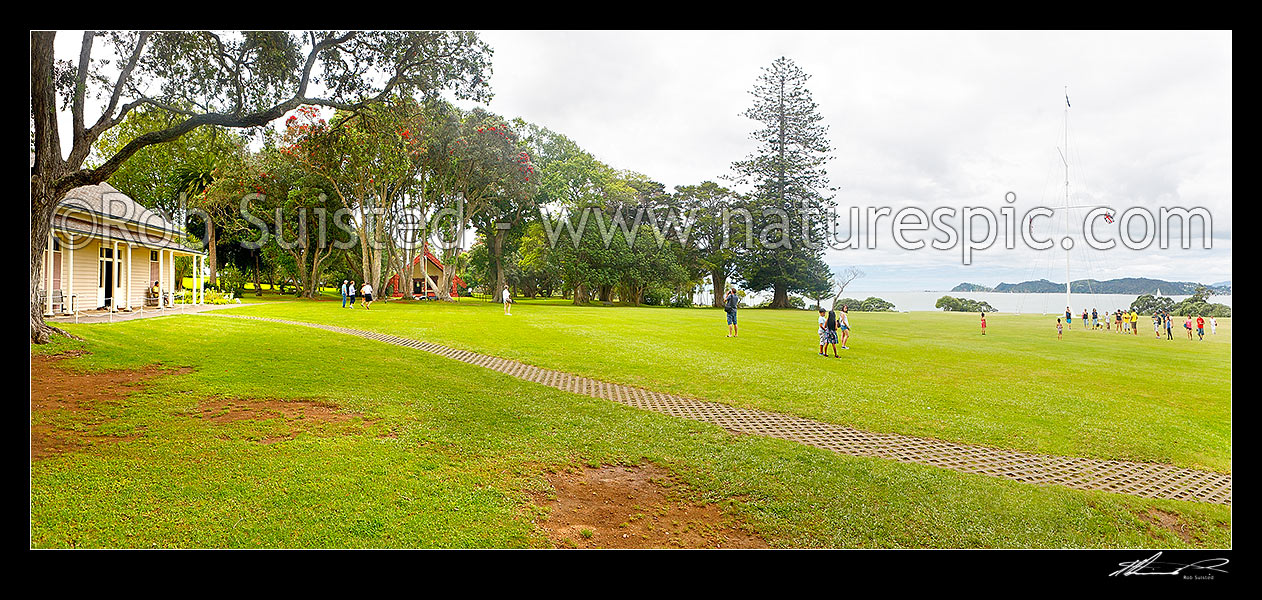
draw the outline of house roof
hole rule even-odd
[[[163,216],[153,212],[107,183],[103,182],[98,184],[78,187],[69,191],[59,204],[58,209],[75,209],[155,228],[177,233],[181,230]]]
[[[53,224],[54,229],[95,237],[123,241],[151,248],[180,250],[191,253],[198,253],[176,241],[184,237],[182,232],[168,219],[144,207],[109,184],[103,183],[78,187],[69,191],[58,205]],[[135,225],[136,231],[121,227],[100,217]],[[73,214],[77,212],[87,213],[87,217]]]

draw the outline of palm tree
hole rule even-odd
[[[208,246],[209,281],[217,286],[216,233],[216,225],[214,221],[215,207],[209,205],[204,193],[214,181],[214,164],[209,159],[195,163],[182,165],[175,170],[175,189],[185,197],[193,208],[203,211],[206,216],[206,239]]]

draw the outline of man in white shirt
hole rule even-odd
[[[510,290],[508,286],[506,285],[502,293],[502,300],[506,316],[511,316],[511,312],[510,308],[512,303]]]

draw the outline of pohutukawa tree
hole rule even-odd
[[[427,183],[436,208],[447,209],[450,216],[441,222],[449,241],[458,240],[474,219],[478,219],[488,229],[496,229],[495,225],[482,218],[485,212],[516,212],[513,206],[530,202],[538,186],[539,177],[515,130],[500,117],[477,107],[463,116],[451,106],[445,113],[438,137],[444,141],[431,146],[430,159],[434,169]],[[443,271],[436,294],[439,299],[450,300],[451,285],[456,272],[455,249],[450,246],[444,249]]]
[[[33,152],[31,179],[30,326],[32,343],[46,343],[52,333],[64,333],[44,323],[40,301],[43,261],[55,207],[71,188],[103,182],[142,148],[172,141],[204,124],[241,129],[262,126],[305,104],[353,111],[397,93],[434,93],[448,88],[461,98],[487,100],[490,49],[472,32],[340,32],[336,31],[284,32],[84,32],[76,61],[59,60],[53,55],[56,32],[36,31],[31,34],[31,109]],[[95,142],[140,106],[154,107],[179,116],[173,124],[141,132],[93,169],[82,167]],[[57,116],[59,99],[70,108],[71,148],[63,154]],[[108,58],[93,58],[94,43],[103,39]],[[97,118],[89,124],[88,102],[97,100]]]
[[[734,274],[737,256],[737,247],[745,241],[745,229],[750,225],[749,218],[735,212],[742,201],[739,195],[709,180],[698,185],[688,186],[676,186],[672,200],[673,208],[684,217],[688,235],[681,240],[685,247],[694,251],[698,267],[711,277],[713,288],[713,306],[719,307],[723,305],[728,278]]]
[[[242,242],[247,249],[270,251],[279,258],[280,265],[292,276],[299,295],[308,299],[316,296],[324,266],[334,250],[337,234],[334,226],[328,223],[329,218],[341,205],[327,180],[304,169],[302,165],[276,148],[265,148],[260,153],[235,156],[224,160],[216,170],[214,181],[203,194],[206,204],[239,206],[244,198],[249,212],[235,221],[245,229]]]
[[[358,241],[362,281],[370,282],[375,290],[382,290],[383,267],[393,264],[397,247],[393,223],[419,188],[419,176],[424,164],[425,142],[425,121],[419,105],[413,99],[400,97],[352,112],[339,112],[330,123],[321,118],[315,106],[305,107],[286,120],[285,148],[281,150],[313,173],[325,179],[342,206],[353,213]]]
[[[832,200],[824,166],[831,150],[818,108],[806,86],[809,76],[787,58],[781,57],[764,70],[753,90],[754,105],[742,114],[762,124],[750,137],[758,143],[757,150],[745,160],[732,164],[740,182],[754,185],[750,209],[757,234],[753,248],[743,248],[740,271],[747,287],[757,291],[773,289],[772,308],[790,307],[788,295],[820,287],[819,277],[828,273],[821,259]]]

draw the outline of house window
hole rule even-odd
[[[53,251],[60,251],[61,249],[59,240],[55,237],[53,239]]]
[[[100,247],[100,258],[113,258],[113,248]]]
[[[150,261],[153,262],[158,262],[158,252],[156,251],[151,251],[150,254]]]

